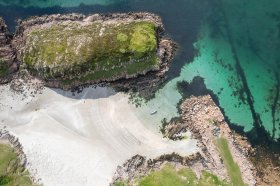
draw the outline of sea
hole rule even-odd
[[[160,118],[168,120],[179,116],[178,106],[182,100],[193,95],[211,94],[216,103],[221,109],[226,119],[235,130],[248,136],[251,142],[257,144],[263,143],[267,145],[280,144],[280,0],[164,0],[35,0],[0,0],[0,14],[5,20],[11,32],[15,31],[18,20],[33,16],[58,13],[62,14],[75,12],[84,14],[124,12],[150,12],[160,15],[165,26],[165,36],[173,39],[177,44],[177,50],[168,75],[168,79],[164,85],[160,87],[154,98],[145,103],[142,107],[157,109]]]

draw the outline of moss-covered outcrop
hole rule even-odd
[[[82,26],[74,22],[56,25],[46,28],[35,28],[28,34],[25,47],[22,54],[22,61],[27,64],[27,68],[35,74],[46,79],[60,79],[65,81],[78,78],[82,81],[93,80],[98,80],[114,78],[115,76],[135,74],[144,70],[154,68],[159,64],[156,54],[157,43],[156,40],[156,28],[154,24],[146,22],[141,22],[116,25],[107,25],[100,23],[92,23],[86,26]]]
[[[22,22],[20,25],[15,38],[14,45],[18,52],[17,58],[24,64],[23,68],[27,68],[30,73],[45,80],[49,86],[55,87],[70,88],[80,85],[89,83],[110,82],[121,79],[133,78],[151,71],[159,71],[165,62],[169,62],[172,56],[172,47],[171,42],[167,40],[163,43],[160,35],[163,30],[163,26],[159,17],[153,14],[143,13],[133,13],[129,14],[93,15],[87,17],[83,15],[72,14],[68,15],[54,15],[32,18]]]

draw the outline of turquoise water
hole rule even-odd
[[[280,1],[270,1],[270,3],[261,0],[241,1],[219,0],[215,6],[216,12],[213,12],[210,19],[202,26],[200,39],[194,44],[201,54],[194,59],[192,64],[185,66],[181,74],[190,80],[194,76],[198,75],[205,78],[206,86],[214,92],[219,98],[220,105],[224,110],[231,122],[244,127],[245,132],[255,129],[260,130],[264,127],[272,138],[279,138],[280,134],[279,125],[280,114],[279,85],[279,65],[280,65],[278,48],[279,48],[280,24],[279,19],[280,5]],[[211,18],[215,16],[214,22]]]
[[[79,12],[87,14],[95,12],[114,12],[147,11],[157,13],[161,16],[166,27],[166,33],[178,43],[179,47],[176,58],[174,59],[167,84],[158,91],[155,98],[142,107],[155,107],[155,104],[160,109],[157,117],[170,119],[179,115],[177,106],[182,97],[177,88],[177,83],[182,81],[191,82],[196,75],[202,77],[206,86],[218,100],[219,105],[223,110],[225,115],[233,125],[239,126],[255,140],[268,140],[268,138],[276,140],[280,138],[280,79],[279,75],[280,65],[280,55],[279,51],[280,45],[280,0],[262,0],[161,0],[110,0],[104,1],[100,0],[58,1],[43,0],[35,1],[0,1],[0,15],[6,19],[10,27],[14,27],[16,18],[24,18],[34,15],[40,15],[52,13],[60,13]]]

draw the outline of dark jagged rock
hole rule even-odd
[[[11,42],[13,37],[9,32],[4,20],[0,17],[0,83],[4,83],[8,82],[11,78],[11,74],[17,71],[18,67],[18,63],[16,61],[16,55],[14,50],[11,45]]]
[[[148,175],[151,171],[158,170],[165,164],[167,163],[171,163],[176,167],[180,167],[184,166],[192,168],[195,167],[202,167],[205,161],[201,155],[202,154],[198,153],[185,157],[183,157],[175,153],[171,153],[173,154],[166,154],[154,159],[147,159],[147,157],[145,157],[138,155],[133,156],[133,157],[125,162],[122,166],[118,166],[111,183],[110,186],[114,186],[119,181],[128,183],[128,185],[135,185],[132,181],[140,179]]]

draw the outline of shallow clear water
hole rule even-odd
[[[25,18],[32,15],[40,15],[54,13],[61,13],[78,12],[87,14],[95,12],[114,12],[147,11],[156,13],[161,16],[166,27],[166,33],[180,45],[169,74],[170,79],[166,85],[157,93],[155,98],[138,110],[147,110],[157,108],[159,113],[156,117],[169,119],[178,116],[177,105],[182,97],[177,88],[177,83],[183,81],[191,82],[194,77],[198,76],[202,77],[207,88],[211,90],[217,96],[220,106],[231,123],[243,127],[245,132],[251,132],[251,138],[262,137],[266,130],[270,137],[276,140],[280,138],[280,77],[279,73],[280,67],[280,55],[279,51],[280,43],[280,0],[272,0],[268,1],[262,0],[174,0],[107,0],[51,1],[47,0],[34,2],[30,1],[10,1],[0,0],[0,16],[4,17],[11,28],[15,26],[14,19],[19,18]]]

